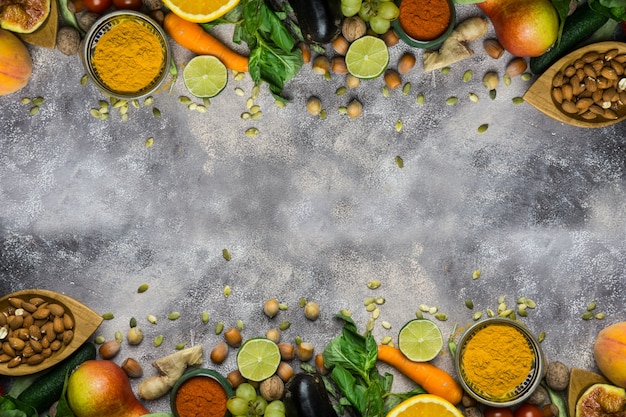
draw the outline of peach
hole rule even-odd
[[[594,358],[599,369],[606,378],[614,384],[620,387],[626,388],[626,322],[618,322],[607,327],[600,331],[596,339],[594,346]]]
[[[32,73],[32,61],[28,50],[22,41],[12,33],[0,28],[0,95],[6,95],[17,91],[24,87],[28,82]]]

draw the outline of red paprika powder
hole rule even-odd
[[[185,381],[178,389],[175,398],[175,405],[176,411],[179,417],[202,417],[206,416],[219,417],[224,416],[226,412],[227,394],[225,390],[219,382],[211,377],[203,376],[195,376]]]
[[[435,39],[442,35],[447,29],[451,20],[451,13],[450,6],[447,0],[402,0],[399,9],[399,15],[398,19],[400,25],[407,35],[414,39],[422,41],[430,41]]]

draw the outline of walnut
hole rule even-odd
[[[162,9],[164,5],[162,0],[142,0],[143,4],[148,10],[153,11]]]
[[[463,413],[464,417],[483,417],[483,414],[479,408],[475,407],[466,407],[463,411]]]
[[[367,30],[367,26],[365,22],[358,16],[352,16],[344,19],[342,26],[342,35],[349,43],[365,35]]]
[[[548,394],[546,390],[541,386],[539,386],[531,395],[528,399],[527,402],[534,405],[539,406],[541,406],[548,402]]]
[[[92,25],[100,18],[100,15],[89,11],[84,11],[77,15],[77,21],[80,28],[86,32],[87,32]]]
[[[556,391],[564,390],[568,387],[569,381],[569,370],[567,366],[561,362],[557,361],[552,361],[554,362],[549,363],[545,377],[546,383],[550,388]]]
[[[74,55],[78,52],[81,39],[79,32],[75,28],[68,26],[64,26],[59,29],[57,33],[57,49],[64,54],[69,56]]]

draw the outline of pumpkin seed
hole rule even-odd
[[[304,297],[300,297],[299,300],[299,306],[300,308],[304,308],[307,302],[306,298]]]
[[[512,81],[510,76],[507,74],[506,73],[503,77],[503,84],[506,86],[510,86]]]
[[[158,108],[154,107],[152,111],[153,116],[157,118],[160,118],[161,116],[161,112]]]
[[[250,128],[245,131],[245,135],[248,137],[254,137],[258,135],[259,133],[259,129],[254,127]]]
[[[474,270],[472,274],[472,279],[476,280],[477,279],[479,278],[481,274],[481,270],[479,269],[475,270]]]
[[[217,335],[221,334],[224,328],[224,323],[220,321],[220,322],[217,323],[215,329],[215,334]]]
[[[465,305],[468,309],[472,309],[474,308],[474,304],[472,300],[468,299],[465,300]]]
[[[480,319],[482,317],[483,313],[482,311],[477,311],[479,312],[475,312],[472,317],[474,321],[476,321]]]
[[[205,107],[209,107],[211,104],[211,102],[209,98],[205,97],[202,100],[203,104]]]
[[[436,314],[438,311],[438,307],[431,307],[428,312],[431,314]]]
[[[594,316],[594,314],[590,311],[585,311],[581,316],[582,319],[585,320],[591,320]]]
[[[399,168],[403,168],[404,167],[404,163],[402,158],[400,156],[396,156],[395,158],[395,162],[396,164]]]
[[[40,108],[38,107],[40,106],[34,106],[30,108],[29,112],[30,116],[34,116],[34,115],[38,114]]]
[[[525,303],[527,306],[527,307],[532,309],[536,308],[536,303],[531,299],[527,298],[525,302]]]
[[[373,297],[366,297],[363,302],[364,306],[368,307],[366,306],[373,304],[375,302],[375,298]]]
[[[543,342],[545,339],[546,335],[545,331],[543,331],[538,334],[537,339],[539,343]]]
[[[168,315],[168,319],[173,321],[179,319],[181,315],[180,314],[179,312],[175,311],[176,312],[172,312]]]
[[[85,74],[81,77],[80,81],[80,85],[86,85],[89,79],[87,74]]]
[[[200,113],[206,113],[208,111],[206,106],[200,104],[196,106],[196,111]]]
[[[251,119],[254,120],[258,120],[262,117],[262,113],[261,111],[257,111],[257,112],[251,114]]]
[[[228,285],[227,284],[224,288],[223,293],[225,297],[229,297],[231,294],[231,287]]]
[[[94,340],[95,343],[97,344],[101,344],[105,343],[106,340],[104,336],[97,336]]]
[[[497,95],[496,90],[494,89],[489,91],[489,97],[493,100],[495,100]]]
[[[524,73],[520,75],[522,76],[520,76],[523,81],[528,81],[532,79],[532,74],[527,72]]]
[[[111,312],[106,312],[102,314],[102,318],[105,320],[111,320],[115,317],[113,313]]]
[[[605,314],[603,313],[597,313],[595,316],[596,319],[599,320],[603,320],[605,318]]]
[[[163,343],[163,339],[164,339],[163,335],[159,335],[157,336],[156,336],[153,343],[155,347],[159,347]]]
[[[469,100],[475,103],[477,103],[479,100],[479,96],[474,93],[469,93]]]
[[[463,75],[463,79],[462,77],[463,82],[469,82],[472,78],[473,74],[472,70],[466,70]]]
[[[445,102],[446,104],[450,106],[454,105],[458,103],[458,97],[452,96],[448,98],[447,98]]]
[[[291,324],[289,321],[284,321],[279,324],[279,329],[283,331],[284,331],[290,328]]]
[[[234,90],[235,94],[239,96],[244,96],[245,93],[243,89],[239,87],[236,87]]]
[[[381,344],[386,345],[387,345],[392,342],[392,337],[390,336],[386,336],[381,339]]]
[[[402,90],[403,95],[408,95],[410,93],[411,89],[412,86],[410,82],[408,82],[404,84]]]
[[[366,323],[366,331],[371,332],[374,328],[375,324],[375,320],[372,318],[370,318]]]
[[[377,280],[371,280],[367,283],[367,287],[370,289],[376,289],[380,287],[381,285],[381,281]]]
[[[340,314],[345,316],[347,317],[351,317],[352,313],[349,310],[345,309],[341,309],[340,312]]]
[[[150,147],[153,146],[154,140],[154,139],[155,138],[151,137],[146,140],[145,145],[146,147]]]
[[[495,314],[492,309],[487,309],[486,312],[487,316],[491,318],[492,318],[496,315]]]
[[[147,317],[148,322],[152,324],[156,324],[157,323],[157,319],[156,316],[149,314]]]
[[[251,119],[251,113],[247,112],[242,112],[240,116],[240,118],[244,120],[248,120]]]
[[[505,302],[505,298],[502,294],[501,296],[499,296],[497,300],[499,304],[501,304]]]
[[[595,310],[597,306],[597,302],[593,301],[589,303],[588,303],[587,307],[587,311],[591,311]]]
[[[151,96],[149,96],[145,98],[143,104],[145,106],[149,106],[154,102],[154,98]]]
[[[424,304],[420,304],[418,307],[420,311],[425,312],[429,312],[430,308],[430,307]]]
[[[477,129],[477,133],[481,134],[487,131],[489,125],[485,123],[486,124],[481,124]]]
[[[223,257],[226,261],[230,261],[231,259],[231,255],[228,249],[224,248],[222,251],[222,255]]]
[[[32,100],[30,98],[26,97],[25,97],[21,99],[21,103],[24,104],[30,104]]]
[[[372,312],[377,308],[376,305],[377,304],[372,303],[366,306],[366,311],[368,312]]]
[[[446,74],[450,72],[451,71],[451,67],[447,66],[441,69],[441,73],[444,74]]]
[[[338,108],[338,112],[342,114],[347,114],[347,107],[345,106],[339,106]]]
[[[138,100],[137,99],[133,99],[131,102],[132,106],[138,109],[139,107],[140,109],[140,104]]]
[[[342,96],[346,94],[347,90],[347,88],[343,86],[340,87],[335,90],[335,95],[340,96]]]
[[[399,132],[402,130],[403,126],[403,124],[401,120],[400,119],[396,121],[395,126],[396,131]]]
[[[375,299],[375,303],[378,305],[382,305],[385,304],[385,298],[381,297]]]
[[[387,86],[383,86],[381,89],[382,94],[385,98],[389,97],[390,93],[390,91],[388,87]]]
[[[181,104],[188,105],[190,102],[191,104],[191,99],[189,97],[185,96],[179,96],[178,100]]]
[[[417,104],[421,106],[424,105],[425,99],[425,97],[423,93],[419,93],[416,98],[416,100]]]
[[[114,333],[114,337],[118,342],[122,342],[123,340],[123,335],[121,331],[119,330],[118,330]]]
[[[522,98],[524,97],[513,97],[512,99],[512,103],[515,104],[521,104],[525,102],[526,101]]]
[[[421,310],[417,310],[415,314],[417,319],[422,319],[424,318],[423,313]]]
[[[446,321],[448,318],[447,314],[443,313],[440,312],[440,313],[435,314],[435,318],[440,321]]]
[[[321,109],[320,113],[319,115],[320,119],[325,120],[327,117],[327,110],[325,109]]]
[[[180,350],[184,349],[185,345],[184,343],[180,343],[175,346],[175,350]]]
[[[236,326],[239,331],[243,331],[244,329],[244,324],[242,320],[240,319],[236,321]]]
[[[392,325],[387,321],[382,321],[381,324],[382,327],[388,330],[391,329]]]
[[[128,105],[128,100],[125,100],[121,99],[123,100],[118,100],[113,103],[113,108],[120,108]]]
[[[33,98],[32,101],[33,105],[38,106],[42,105],[44,102],[45,101],[43,97],[38,96],[38,97]]]
[[[251,91],[251,97],[256,100],[258,97],[260,93],[260,87],[257,83],[256,85],[254,85]]]
[[[207,324],[209,322],[210,318],[210,316],[208,312],[207,311],[203,311],[201,315],[201,320],[203,324]]]
[[[286,311],[288,309],[288,305],[285,303],[279,303],[279,307],[278,305],[280,311]]]
[[[522,317],[527,317],[528,315],[528,314],[527,310],[523,309],[519,309],[518,307],[517,314]]]
[[[506,303],[501,301],[497,308],[498,313],[502,313],[503,311],[507,310],[507,306]]]
[[[250,109],[254,104],[254,99],[251,97],[249,97],[246,102],[245,108]]]
[[[373,311],[372,314],[372,318],[376,320],[377,319],[379,318],[380,314],[380,309],[376,307]]]
[[[137,327],[137,321],[135,317],[131,317],[130,321],[129,322],[129,326],[132,328]]]
[[[245,72],[233,71],[233,79],[236,81],[240,81],[244,79],[245,75]]]

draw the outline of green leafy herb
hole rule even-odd
[[[557,45],[560,41],[565,21],[569,13],[570,0],[552,0],[552,3],[557,11],[559,18],[560,23],[558,32]]]
[[[246,42],[250,50],[249,61],[249,72],[253,80],[257,83],[263,81],[267,83],[272,93],[279,99],[286,82],[293,78],[299,71],[303,63],[301,50],[296,47],[296,38],[293,34],[293,26],[287,15],[287,10],[274,10],[263,0],[243,0],[231,12],[211,24],[204,24],[203,28],[207,29],[221,23],[231,23],[236,24],[232,39],[236,43]]]
[[[341,393],[339,404],[344,407],[352,407],[363,417],[371,417],[384,415],[403,400],[417,394],[426,392],[420,387],[406,393],[391,393],[393,375],[386,373],[382,376],[376,367],[377,359],[377,343],[369,330],[363,335],[358,333],[355,323],[350,317],[343,315],[337,315],[345,322],[341,334],[335,338],[328,344],[323,353],[324,362],[331,370],[331,377]]]
[[[67,402],[66,394],[68,381],[69,377],[69,372],[65,375],[64,385],[62,391],[61,396],[57,404],[57,409],[55,417],[75,417]]]
[[[626,5],[623,0],[588,0],[588,3],[591,9],[612,19],[617,22],[626,21]]]
[[[0,417],[38,417],[38,414],[35,408],[9,395],[4,396],[0,397]]]

